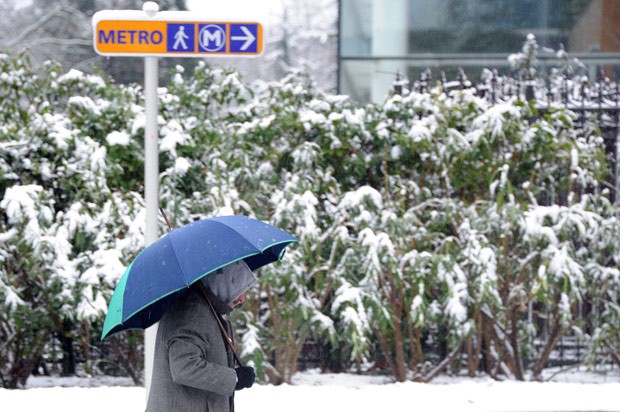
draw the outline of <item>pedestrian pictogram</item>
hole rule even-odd
[[[183,25],[179,25],[179,27],[177,31],[174,36],[175,41],[174,44],[172,48],[175,50],[187,50],[188,48],[186,41],[189,37],[185,32],[185,26]]]
[[[173,50],[178,50],[180,45],[181,46],[183,50],[187,50],[187,46],[185,40],[189,37],[185,34],[184,27],[185,26],[180,26],[179,30],[177,32],[174,37],[175,38],[175,42],[173,46]]]
[[[166,29],[168,37],[166,52],[182,52],[191,53],[195,51],[194,40],[193,42],[195,28],[193,24],[180,24],[168,23]]]

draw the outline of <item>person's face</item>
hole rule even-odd
[[[241,305],[245,302],[245,294],[242,294],[230,303],[231,308],[234,308]]]

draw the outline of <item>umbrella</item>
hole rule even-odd
[[[254,270],[280,259],[286,246],[297,241],[295,237],[273,226],[258,220],[242,216],[225,216],[196,221],[172,231],[144,249],[129,266],[119,281],[111,298],[102,333],[102,339],[121,331],[132,329],[145,329],[160,320],[166,310],[186,288],[202,278],[224,266],[243,259],[250,269]]]

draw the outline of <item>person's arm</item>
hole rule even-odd
[[[204,390],[207,391],[229,396],[234,392],[237,380],[237,376],[235,370],[231,368],[206,361],[206,354],[209,350],[209,346],[207,342],[193,331],[187,329],[178,331],[174,335],[168,342],[168,353],[172,378],[175,383]]]
[[[219,341],[212,345],[211,340],[223,339],[215,320],[211,314],[198,296],[194,294],[188,294],[183,301],[173,309],[164,323],[162,333],[162,343],[167,346],[171,377],[175,383],[227,396],[232,395],[235,389],[237,378],[237,374],[233,368],[206,361],[213,358],[211,351],[217,350],[222,351],[222,345],[216,345]]]

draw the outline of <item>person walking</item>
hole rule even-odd
[[[180,25],[178,30],[176,34],[174,36],[175,42],[173,46],[173,50],[178,50],[179,46],[180,46],[185,50],[189,49],[188,48],[186,41],[189,37],[185,32],[185,26],[181,25]]]
[[[232,349],[232,341],[226,342],[232,335],[232,329],[227,317],[234,307],[243,302],[246,292],[256,281],[255,275],[243,261],[237,261],[208,275],[191,286],[165,313],[160,321],[155,344],[153,371],[146,412],[234,412],[234,391],[252,387],[255,379],[255,372],[252,367],[235,364],[236,356]]]

